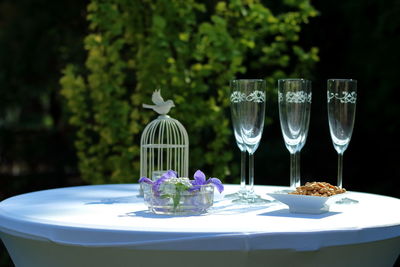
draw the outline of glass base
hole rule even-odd
[[[233,199],[232,202],[238,204],[268,204],[273,202],[273,201],[261,198],[260,196],[255,194],[256,193],[250,193],[250,192],[236,199]]]
[[[357,200],[352,199],[348,198],[343,198],[335,202],[337,204],[356,204],[360,202]]]
[[[246,191],[244,190],[239,190],[238,192],[225,195],[224,198],[227,199],[239,199],[243,198],[246,194]]]

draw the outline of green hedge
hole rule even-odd
[[[105,183],[134,182],[138,178],[140,165],[139,158],[140,135],[146,124],[156,117],[155,113],[141,107],[141,103],[149,103],[153,89],[160,88],[164,99],[173,99],[176,105],[169,114],[182,122],[188,131],[190,143],[190,155],[189,174],[200,168],[210,175],[222,178],[237,173],[237,168],[230,168],[235,148],[232,138],[229,111],[229,80],[235,77],[257,77],[266,79],[270,89],[274,87],[277,78],[298,76],[309,77],[314,63],[318,61],[318,48],[304,48],[299,44],[301,28],[310,18],[319,15],[308,0],[287,0],[268,8],[262,1],[252,0],[213,1],[177,0],[110,0],[104,1],[92,0],[88,6],[89,33],[85,40],[87,59],[84,66],[70,65],[65,68],[61,80],[62,90],[71,114],[70,123],[76,127],[76,146],[82,178],[89,183]]]

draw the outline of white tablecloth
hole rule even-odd
[[[235,205],[221,196],[216,195],[216,202],[207,214],[196,216],[177,216],[155,215],[149,212],[143,202],[143,198],[138,197],[138,184],[121,184],[119,185],[101,185],[63,188],[36,192],[16,196],[0,202],[0,234],[12,257],[21,257],[18,253],[18,247],[12,246],[20,240],[38,241],[64,247],[76,246],[90,248],[124,248],[148,253],[152,251],[226,252],[289,251],[308,252],[319,251],[325,248],[353,246],[391,240],[392,252],[391,257],[395,259],[400,252],[400,199],[364,193],[350,192],[347,197],[359,200],[357,205],[337,205],[332,203],[330,212],[318,215],[296,214],[290,213],[286,205],[279,203],[264,205]],[[284,189],[280,187],[256,186],[256,192],[267,199],[266,193]],[[224,193],[234,192],[239,188],[228,184]],[[251,266],[247,264],[239,266]]]

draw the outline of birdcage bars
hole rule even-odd
[[[154,179],[159,178],[166,170],[175,170],[180,177],[188,177],[188,167],[189,145],[187,132],[181,123],[167,115],[161,115],[145,127],[141,139],[141,177],[145,176]]]

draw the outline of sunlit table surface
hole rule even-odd
[[[346,197],[359,200],[359,204],[339,205],[332,203],[329,213],[315,215],[290,213],[287,206],[279,202],[261,205],[244,205],[234,204],[223,195],[236,192],[240,187],[226,184],[224,194],[220,195],[216,192],[214,205],[207,213],[196,216],[178,216],[156,215],[148,211],[139,194],[139,184],[115,184],[60,188],[19,195],[0,202],[0,236],[16,266],[231,266],[306,266],[392,266],[400,252],[400,199],[384,196],[350,191]],[[256,193],[267,199],[267,193],[289,188],[286,187],[255,186]]]

